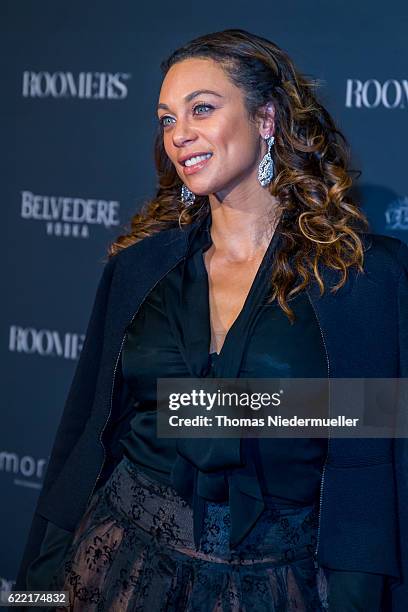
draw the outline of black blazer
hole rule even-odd
[[[73,533],[94,491],[105,482],[120,458],[119,440],[128,428],[131,414],[120,414],[121,396],[127,392],[119,367],[126,328],[149,292],[184,256],[191,225],[183,230],[177,228],[160,232],[121,251],[107,262],[100,280],[83,347],[61,418],[14,589],[25,589],[27,568],[39,554],[49,521],[67,532]],[[317,558],[319,564],[333,569],[379,573],[388,576],[388,611],[405,612],[408,608],[408,447],[406,439],[332,439],[322,479]],[[363,275],[352,271],[345,287],[333,294],[327,289],[322,297],[314,280],[308,293],[320,325],[328,356],[331,377],[367,377],[392,378],[408,376],[408,246],[400,240],[380,235],[363,235],[366,250]],[[327,288],[333,285],[339,280],[334,272],[322,267],[321,273]],[[405,405],[400,418],[407,419]]]

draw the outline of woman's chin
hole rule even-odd
[[[207,196],[215,191],[209,187],[207,186],[190,185],[192,184],[188,185],[187,184],[188,189],[194,193],[196,197],[200,197]]]

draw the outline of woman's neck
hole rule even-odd
[[[231,261],[249,261],[256,259],[265,252],[273,235],[281,213],[276,198],[269,196],[268,200],[258,203],[256,207],[242,206],[238,203],[233,204],[225,201],[221,203],[214,199],[210,198],[211,214],[212,218],[211,227],[211,235],[215,250],[222,254]]]

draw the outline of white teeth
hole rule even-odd
[[[206,159],[210,158],[213,155],[210,153],[207,154],[198,156],[187,159],[184,163],[185,166],[191,166],[197,163]]]

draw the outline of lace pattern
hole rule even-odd
[[[105,484],[94,495],[75,533],[71,547],[53,580],[53,589],[69,591],[70,611],[105,612],[250,612],[319,612],[327,609],[327,586],[322,568],[315,569],[312,555],[316,543],[317,507],[288,507],[268,506],[251,531],[236,549],[229,550],[229,532],[230,520],[228,504],[207,503],[203,535],[198,550],[194,548],[192,509],[173,489],[150,478],[124,457]],[[59,612],[67,608],[55,608]]]

